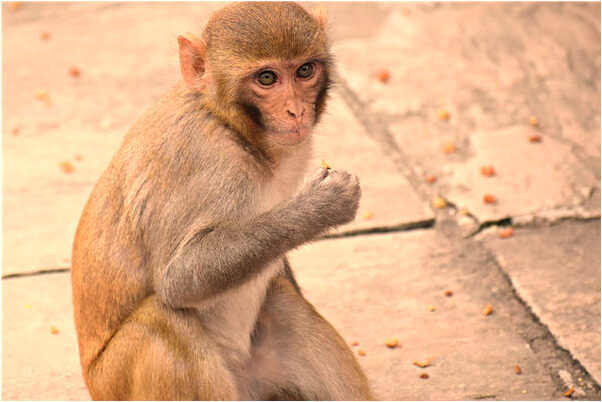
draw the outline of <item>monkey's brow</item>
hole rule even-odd
[[[272,69],[276,68],[277,65],[281,65],[284,61],[285,66],[293,68],[297,68],[305,64],[310,63],[314,63],[325,64],[324,60],[318,57],[309,57],[307,58],[301,58],[293,59],[292,61],[275,59],[271,60],[266,60],[253,66],[249,68],[248,73],[249,75],[253,75],[260,71]]]

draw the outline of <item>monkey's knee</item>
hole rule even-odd
[[[93,399],[140,400],[229,400],[236,398],[236,391],[231,374],[226,368],[218,351],[206,336],[196,316],[191,312],[171,310],[162,306],[153,298],[149,298],[137,309],[116,334],[88,373],[87,381]]]
[[[267,322],[262,339],[269,339],[269,346],[277,350],[280,365],[279,380],[288,386],[283,388],[292,390],[294,395],[299,392],[303,399],[326,400],[370,400],[374,399],[367,379],[349,347],[333,326],[317,312],[311,304],[298,293],[288,281],[278,278],[273,281],[263,309]]]

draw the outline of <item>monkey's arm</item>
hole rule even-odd
[[[192,306],[207,298],[245,282],[248,278],[257,273],[270,262],[280,257],[286,252],[311,240],[327,229],[347,222],[353,219],[358,206],[360,193],[357,177],[342,172],[324,173],[296,197],[280,204],[268,211],[246,219],[232,222],[210,228],[191,228],[190,233],[175,250],[164,269],[160,270],[155,278],[156,291],[162,301],[168,305],[178,308]]]

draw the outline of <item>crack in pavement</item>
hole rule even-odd
[[[369,135],[379,144],[384,154],[390,157],[397,168],[423,200],[432,208],[431,201],[436,194],[416,173],[411,164],[410,159],[398,145],[384,122],[375,118],[373,113],[367,113],[367,108],[343,78],[339,78],[337,85],[338,92]],[[582,206],[593,197],[595,190],[592,186],[586,199],[574,207],[564,208],[560,206],[551,210],[539,211],[526,215],[506,217],[498,220],[480,222],[469,210],[467,216],[474,220],[478,227],[469,233],[467,237],[475,236],[487,228],[496,225],[506,226],[510,225],[522,227],[537,227],[544,223],[553,225],[566,221],[587,221],[600,219],[600,213],[594,213],[590,215],[582,210]],[[458,211],[456,203],[444,198],[448,206]]]
[[[535,335],[530,335],[529,331],[518,332],[527,342],[536,355],[551,369],[550,375],[564,386],[566,386],[558,374],[560,370],[568,369],[572,371],[573,377],[584,379],[588,387],[596,394],[595,399],[600,399],[601,391],[600,384],[596,381],[579,361],[573,357],[570,351],[561,346],[550,330],[533,311],[524,299],[519,294],[509,274],[505,271],[495,255],[485,245],[479,245],[487,254],[490,261],[496,268],[498,273],[500,274],[511,291],[515,300],[522,306],[524,310],[538,330]],[[566,389],[559,387],[559,391],[565,391]],[[547,359],[551,356],[555,357],[555,359]],[[552,364],[557,362],[561,364]]]
[[[504,226],[515,225],[522,227],[536,227],[544,223],[552,225],[568,220],[581,221],[600,219],[600,213],[593,216],[580,216],[578,208],[567,212],[564,216],[557,210],[551,211],[560,213],[555,216],[548,211],[539,212],[526,216],[505,218],[495,221],[479,222],[468,210],[468,215],[479,227],[467,236],[461,236],[462,229],[453,216],[448,216],[436,210],[436,224],[428,227],[442,232],[448,237],[457,241],[467,241],[472,243],[475,248],[487,253],[488,258],[503,281],[508,293],[505,297],[516,302],[520,306],[523,317],[517,318],[513,323],[514,331],[526,340],[529,346],[548,369],[560,393],[566,391],[566,385],[559,373],[563,370],[570,370],[575,378],[580,378],[586,380],[580,395],[575,395],[574,399],[600,399],[600,386],[579,361],[574,358],[570,352],[558,344],[557,340],[546,325],[541,322],[538,316],[534,314],[531,308],[519,295],[510,277],[504,270],[493,253],[475,239],[476,235],[489,227],[496,225]],[[338,92],[369,135],[378,143],[385,155],[391,157],[395,165],[422,198],[432,209],[431,200],[434,193],[418,176],[410,164],[410,160],[399,147],[387,127],[370,113],[358,97],[344,80],[339,79]],[[447,207],[457,212],[458,209],[454,203],[447,200]],[[484,395],[485,399],[494,395]]]
[[[57,267],[53,268],[44,268],[32,271],[15,273],[3,274],[1,278],[3,280],[8,279],[12,279],[26,277],[41,276],[41,275],[61,273],[68,272],[70,271],[70,267]]]

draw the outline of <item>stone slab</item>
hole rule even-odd
[[[460,208],[467,208],[480,222],[495,221],[511,217],[532,214],[538,211],[562,208],[578,207],[586,201],[600,182],[574,154],[569,146],[539,132],[542,141],[538,143],[531,143],[528,139],[530,135],[534,135],[538,131],[524,126],[516,126],[498,130],[477,132],[469,137],[470,157],[463,163],[455,165],[449,174],[449,178],[441,180],[443,196]],[[484,166],[493,166],[496,174],[490,177],[483,176],[480,169]],[[497,201],[494,205],[484,203],[483,198],[487,193],[493,195]],[[599,205],[597,209],[598,215],[600,210]]]
[[[569,351],[588,371],[600,384],[601,376],[600,350],[601,329],[600,315],[601,317],[600,236],[600,220],[585,223],[566,222],[556,226],[533,229],[520,227],[511,238],[501,239],[493,235],[483,236],[483,241],[495,254],[500,264],[508,274],[519,295],[555,336],[559,344]]]
[[[352,87],[374,111],[406,120],[416,117],[428,123],[430,132],[438,133],[451,130],[466,131],[504,127],[527,121],[530,115],[538,116],[541,127],[579,146],[590,156],[600,159],[600,37],[600,5],[596,3],[506,3],[487,4],[477,3],[395,3],[386,6],[389,17],[377,33],[368,39],[339,41],[342,72]],[[436,109],[446,107],[451,114],[447,124],[437,125]],[[385,85],[375,78],[380,69],[388,69],[392,75]]]
[[[2,400],[90,400],[81,372],[74,325],[71,295],[70,275],[65,273],[31,277],[2,280]],[[59,330],[58,334],[51,334],[51,326]]]
[[[2,275],[70,266],[71,246],[77,222],[91,189],[121,142],[126,130],[151,103],[179,79],[176,36],[199,27],[212,11],[225,3],[181,3],[177,6],[169,3],[23,3],[17,11],[12,11],[3,2],[2,113],[2,190],[3,194],[2,257]],[[47,91],[49,102],[37,101],[34,96],[37,90]],[[60,166],[63,161],[71,164],[74,172],[64,173]],[[79,77],[69,76],[69,69],[76,66],[81,72]],[[40,38],[44,31],[51,35],[47,41]]]
[[[600,186],[600,5],[596,3],[504,3],[486,4],[478,3],[395,3],[388,6],[389,17],[371,38],[339,41],[338,45],[342,75],[368,108],[389,124],[390,131],[419,174],[434,174],[439,180],[433,187],[433,195],[445,192],[451,184],[445,181],[475,154],[471,136],[476,132],[492,132],[513,127],[529,128],[529,118],[534,115],[538,120],[537,130],[561,145],[559,152],[564,154],[567,149],[579,163],[570,167],[582,177],[593,178],[596,191]],[[560,188],[560,182],[553,189],[568,192],[567,197],[583,199],[580,189]],[[444,107],[449,113],[449,119],[443,122],[437,118],[437,110]],[[456,151],[452,154],[445,154],[442,149],[447,142],[455,143]],[[383,69],[390,73],[390,79],[384,83],[378,80],[378,72]],[[500,153],[507,151],[507,161],[513,163],[512,148],[500,148]],[[484,219],[494,219],[502,214],[481,214]],[[591,213],[599,215],[599,208],[594,207]],[[515,205],[520,210],[527,205]]]
[[[467,248],[449,241],[435,231],[416,230],[411,232],[325,240],[302,248],[291,254],[290,261],[304,294],[335,327],[349,343],[356,340],[367,355],[356,357],[366,371],[378,399],[387,400],[467,400],[482,399],[513,400],[562,399],[546,369],[521,337],[511,329],[510,321],[516,314],[509,299],[499,299],[499,283],[489,283],[488,262],[474,257],[466,258],[466,253],[474,253],[474,245]],[[401,348],[389,349],[383,344],[387,337],[397,337],[402,344]],[[412,360],[424,360],[430,357],[434,358],[432,365],[424,370],[414,366]],[[481,312],[487,303],[494,303],[494,314],[486,317]],[[523,375],[516,375],[513,368],[518,364],[523,370]],[[445,290],[453,290],[453,297],[444,296]],[[418,378],[424,372],[428,373],[429,379]]]
[[[81,133],[72,129],[50,129],[42,135],[26,135],[14,138],[3,136],[2,163],[2,275],[69,266],[73,238],[80,215],[94,185],[121,141],[122,134],[114,130]],[[61,168],[60,163],[69,163],[73,171],[66,174]]]
[[[381,151],[377,142],[371,138],[339,96],[335,96],[329,105],[327,114],[315,133],[315,158],[311,164],[313,166],[320,166],[322,160],[326,161],[331,168],[348,171],[358,175],[362,191],[362,196],[356,219],[352,222],[337,229],[334,233],[338,234],[351,232],[389,229],[434,220],[434,212],[419,196],[409,183],[395,168],[392,162]]]
[[[378,398],[393,400],[465,400],[470,399],[563,400],[544,365],[509,324],[517,312],[499,298],[496,287],[483,278],[483,261],[472,262],[475,269],[457,269],[467,250],[431,231],[414,231],[405,233],[324,240],[299,250],[292,255],[291,261],[305,295],[349,342],[357,340],[367,354],[358,358],[367,372]],[[72,314],[69,273],[2,280],[3,325],[2,330],[2,398],[13,400],[89,400],[81,377]],[[398,337],[402,344],[401,348],[389,349],[384,345],[384,339],[391,336]],[[434,357],[432,366],[421,370],[411,363],[413,359],[421,360]],[[495,309],[492,315],[484,317],[480,311],[487,302],[493,302]],[[513,373],[516,363],[523,369],[523,375]],[[444,290],[453,289],[453,297],[444,297]],[[49,332],[52,325],[60,330],[55,336]],[[418,378],[422,372],[429,373],[430,379]],[[428,311],[431,304],[436,311]]]

